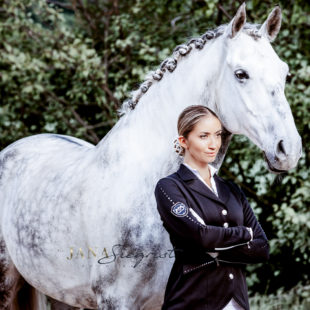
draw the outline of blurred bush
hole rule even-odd
[[[251,310],[262,310],[260,309],[269,310],[306,310],[310,309],[310,285],[303,285],[299,284],[286,292],[284,292],[283,288],[279,289],[276,293],[268,295],[261,295],[256,293],[251,297],[249,301]]]

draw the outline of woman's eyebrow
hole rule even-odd
[[[203,131],[199,133],[210,134],[210,132],[204,131]],[[222,129],[219,130],[214,133],[219,133],[223,131]]]

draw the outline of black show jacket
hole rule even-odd
[[[242,190],[233,182],[224,180],[215,174],[214,178],[219,196],[218,197],[189,169],[185,165],[181,164],[177,172],[161,179],[156,183],[155,193],[157,208],[163,222],[164,228],[168,231],[175,254],[175,260],[166,287],[164,302],[161,310],[222,310],[232,297],[246,310],[249,310],[248,294],[245,276],[245,264],[267,261],[269,257],[269,246],[267,238],[256,218]],[[218,256],[214,258],[206,252],[219,252]],[[253,238],[251,241],[251,235],[246,227],[251,227],[253,231]]]

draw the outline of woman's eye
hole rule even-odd
[[[202,135],[199,137],[203,138],[207,137],[207,135]]]

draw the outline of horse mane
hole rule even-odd
[[[228,24],[223,24],[214,29],[207,30],[204,34],[197,38],[190,39],[187,43],[176,46],[171,56],[166,59],[161,63],[159,68],[154,71],[149,72],[146,77],[145,81],[140,84],[139,88],[131,93],[131,98],[124,101],[122,105],[117,111],[120,116],[124,115],[133,110],[138,103],[143,94],[145,94],[154,82],[159,82],[167,71],[171,73],[174,71],[180,59],[190,53],[193,48],[200,50],[202,50],[205,45],[208,41],[214,40],[223,34]],[[252,37],[256,40],[260,38],[261,36],[258,31],[261,25],[259,24],[252,24],[246,23],[243,28],[242,31]]]

